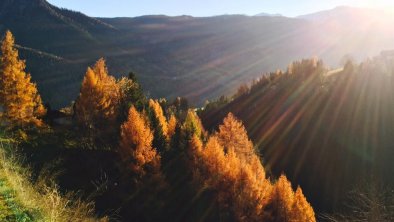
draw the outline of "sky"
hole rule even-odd
[[[60,7],[82,12],[90,16],[97,17],[132,17],[144,15],[161,14],[172,16],[181,15],[204,16],[208,16],[228,14],[238,14],[253,15],[264,12],[267,13],[277,13],[291,17],[328,9],[343,5],[360,7],[381,8],[394,8],[394,0],[47,0],[52,4]]]

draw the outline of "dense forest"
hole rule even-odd
[[[25,211],[24,217],[31,221],[40,218],[50,221],[84,221],[91,220],[156,221],[161,220],[186,221],[315,221],[316,217],[313,209],[305,197],[301,188],[291,184],[283,173],[277,178],[268,176],[251,140],[249,139],[243,123],[230,113],[224,119],[218,130],[210,133],[205,131],[200,119],[194,110],[189,108],[186,99],[179,98],[170,104],[165,99],[156,100],[145,97],[134,74],[130,73],[128,78],[116,79],[109,74],[104,59],[99,59],[93,67],[88,67],[81,85],[80,94],[73,105],[58,111],[44,106],[35,84],[31,82],[31,76],[25,72],[25,62],[19,59],[13,36],[8,30],[1,46],[0,73],[1,123],[4,133],[3,138],[13,145],[3,148],[3,154],[7,156],[18,155],[22,156],[20,164],[26,167],[31,166],[31,175],[25,175],[25,180],[30,181],[33,191],[30,193],[41,196],[44,201],[47,194],[38,188],[41,183],[52,183],[57,180],[59,195],[54,196],[61,201],[69,191],[79,191],[82,199],[72,199],[64,206],[69,210],[50,209],[41,205],[33,206],[26,203],[30,200],[17,192],[14,199]],[[6,185],[15,191],[20,190],[14,180],[5,174],[3,179]],[[82,200],[93,201],[98,219],[92,219],[92,209]],[[43,173],[49,175],[47,181],[41,177]],[[10,208],[10,201],[0,201]],[[80,213],[68,213],[73,210]]]

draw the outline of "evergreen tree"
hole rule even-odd
[[[1,51],[2,55],[0,59],[0,107],[1,105],[0,115],[4,121],[13,126],[22,126],[32,125],[39,126],[44,125],[41,119],[46,112],[39,94],[37,90],[36,85],[31,82],[31,76],[25,72],[25,62],[19,59],[18,52],[14,45],[14,38],[11,32],[7,31],[1,45]]]
[[[167,149],[167,143],[169,140],[167,132],[168,130],[167,125],[167,121],[163,113],[162,107],[161,106],[158,101],[157,101],[150,99],[149,102],[149,114],[151,126],[154,133],[153,145],[162,155]]]
[[[182,127],[185,135],[185,140],[188,141],[195,135],[200,138],[202,138],[204,134],[204,130],[200,119],[197,115],[193,110],[188,110],[187,115]]]
[[[147,100],[144,94],[141,86],[138,82],[134,74],[130,73],[128,78],[123,77],[117,83],[121,93],[120,118],[121,123],[127,119],[128,112],[131,106],[134,106],[137,110],[141,111],[147,108]]]
[[[149,103],[150,111],[151,109],[153,115],[152,116],[157,120],[159,128],[160,126],[164,137],[168,138],[168,124],[165,116],[164,115],[163,110],[161,106],[158,101],[156,101],[151,99],[150,98]]]

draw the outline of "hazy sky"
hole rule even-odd
[[[206,16],[226,14],[241,14],[254,15],[262,12],[275,13],[279,13],[288,16],[295,16],[326,9],[330,9],[340,5],[381,8],[394,7],[394,0],[301,0],[47,0],[51,3],[57,6],[83,12],[90,16],[112,17],[123,16],[131,17],[150,14],[181,15]]]

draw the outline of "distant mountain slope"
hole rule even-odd
[[[273,13],[263,13],[265,12],[254,15],[256,16],[275,16],[273,17],[278,16],[283,16],[281,14],[277,13],[271,14]]]
[[[1,29],[11,29],[22,44],[45,51],[64,53],[71,52],[83,43],[84,44],[89,43],[95,40],[94,34],[97,32],[105,32],[114,28],[99,20],[88,17],[80,13],[58,8],[50,4],[44,0],[3,0],[0,4],[0,13]]]
[[[298,18],[322,22],[330,20],[342,20],[342,22],[354,22],[358,21],[358,23],[362,23],[367,19],[377,19],[379,18],[384,19],[390,14],[382,10],[363,8],[344,6],[339,6],[333,9],[326,10],[309,14],[303,15],[298,16]]]
[[[146,91],[155,97],[165,97],[186,96],[195,104],[200,105],[206,100],[230,93],[244,82],[248,82],[267,70],[286,67],[289,62],[301,58],[315,56],[321,57],[331,65],[337,65],[345,54],[349,54],[356,59],[363,58],[376,54],[382,50],[394,48],[394,31],[385,27],[381,23],[372,25],[366,21],[359,25],[342,25],[341,20],[335,19],[331,22],[322,24],[305,18],[289,18],[283,17],[230,15],[200,18],[185,16],[174,17],[162,16],[145,16],[133,18],[91,18],[80,13],[58,8],[42,0],[3,0],[0,4],[0,32],[9,29],[13,32],[19,45],[65,59],[56,61],[43,59],[42,55],[24,50],[21,54],[27,61],[28,68],[43,94],[43,98],[55,107],[65,106],[78,95],[79,86],[87,66],[91,64],[100,57],[105,57],[108,61],[110,72],[119,77],[131,71],[136,72]]]

